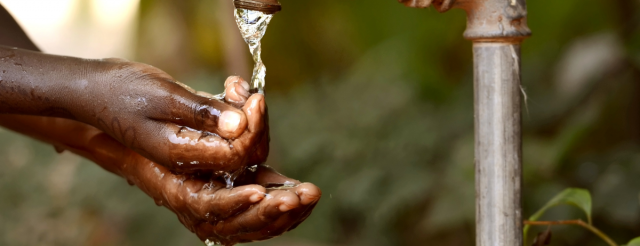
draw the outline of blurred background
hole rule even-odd
[[[263,41],[263,59],[268,69],[266,89],[271,121],[272,149],[268,163],[289,176],[317,184],[325,194],[311,217],[297,229],[279,238],[251,245],[321,246],[326,245],[474,245],[473,98],[471,44],[462,38],[467,17],[460,9],[441,14],[432,9],[409,9],[393,0],[327,0],[317,1],[281,0],[284,9],[274,17]],[[529,25],[534,34],[522,46],[523,86],[528,98],[524,112],[524,214],[527,218],[564,187],[581,187],[593,192],[594,223],[620,244],[640,235],[640,28],[640,0],[528,0]],[[39,46],[48,53],[92,58],[121,57],[154,65],[196,89],[219,93],[228,74],[249,77],[252,62],[233,20],[231,0],[0,0],[10,10]],[[0,245],[203,245],[166,209],[159,207],[138,189],[84,159],[68,153],[57,154],[52,147],[0,128]],[[578,227],[556,226],[552,245],[605,245],[592,234]],[[581,218],[580,212],[571,207],[557,207],[542,218],[551,220]]]

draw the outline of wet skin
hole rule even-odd
[[[218,241],[225,245],[269,239],[293,229],[308,217],[320,198],[321,192],[314,184],[304,183],[288,178],[265,166],[260,166],[256,172],[248,172],[237,180],[238,185],[232,189],[226,189],[225,184],[215,179],[207,179],[184,174],[175,174],[163,166],[153,162],[126,147],[107,134],[92,126],[71,120],[58,118],[15,115],[0,115],[0,125],[21,133],[52,144],[59,150],[68,150],[91,160],[107,170],[125,178],[131,184],[137,186],[156,201],[156,204],[164,206],[174,212],[182,223],[202,240]],[[294,183],[294,187],[282,189],[267,189],[274,184],[283,184],[288,181]]]
[[[260,166],[256,172],[246,172],[239,177],[233,189],[224,189],[225,185],[212,173],[216,171],[232,172],[250,165],[263,163],[268,153],[268,121],[264,96],[259,94],[249,95],[247,83],[238,77],[230,77],[225,83],[226,97],[222,100],[211,99],[210,93],[196,92],[157,69],[148,65],[116,59],[90,60],[42,54],[5,9],[0,6],[0,46],[0,63],[0,125],[51,144],[59,151],[67,150],[87,158],[109,171],[123,177],[153,198],[158,205],[163,205],[178,215],[181,222],[203,240],[217,241],[226,245],[268,239],[292,229],[306,219],[321,196],[321,192],[315,185],[290,179],[265,166]],[[284,189],[267,189],[274,184],[282,184],[288,181],[296,186]]]
[[[182,172],[207,171],[205,170],[232,172],[250,164],[262,164],[266,159],[268,138],[264,103],[261,95],[255,95],[255,103],[239,108],[224,102],[196,94],[164,72],[149,65],[116,59],[90,60],[50,55],[38,52],[0,46],[0,109],[0,113],[61,117],[75,120],[94,126],[143,156],[172,170]],[[246,94],[246,89],[240,92]]]
[[[38,48],[28,37],[7,11],[0,4],[0,84],[0,114],[18,114],[60,117],[76,120],[96,127],[145,157],[174,171],[185,173],[222,171],[231,173],[246,166],[263,163],[266,159],[268,151],[268,129],[265,109],[246,104],[231,97],[226,102],[209,98],[206,93],[197,94],[162,71],[149,65],[118,59],[107,59],[93,60],[51,55],[40,53]],[[232,76],[226,83],[240,81],[235,85],[238,95],[247,96],[248,84]]]

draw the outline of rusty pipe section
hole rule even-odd
[[[398,0],[409,7],[425,8],[432,5],[441,13],[453,8],[461,8],[467,12],[467,28],[464,34],[465,38],[473,41],[474,69],[475,160],[476,180],[476,246],[522,246],[522,210],[521,206],[522,160],[521,142],[520,43],[532,33],[527,25],[527,13],[525,0]]]
[[[456,3],[457,7],[464,9],[467,13],[467,28],[464,34],[465,38],[475,41],[484,42],[502,42],[502,40],[513,40],[520,42],[525,38],[531,35],[531,31],[528,27],[527,22],[527,13],[525,0],[458,0]]]
[[[234,4],[236,8],[240,8],[244,9],[260,11],[269,14],[273,14],[277,12],[281,11],[281,4],[276,0],[234,0]]]
[[[407,6],[417,8],[427,8],[432,6],[440,12],[445,12],[453,8],[459,8],[467,11],[467,28],[463,36],[469,40],[478,41],[499,42],[506,39],[512,39],[521,40],[531,35],[531,32],[527,24],[527,13],[525,0],[397,0]]]

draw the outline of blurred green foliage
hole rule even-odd
[[[281,0],[283,11],[275,16],[263,41],[263,58],[268,69],[267,89],[272,131],[272,150],[268,163],[289,176],[321,186],[324,196],[310,219],[285,236],[255,245],[474,245],[473,97],[470,42],[461,38],[465,27],[465,12],[455,9],[443,15],[432,9],[409,9],[392,0],[308,1]],[[524,218],[530,216],[552,196],[567,187],[580,187],[593,192],[593,222],[619,243],[640,235],[640,66],[640,7],[637,0],[528,0],[529,24],[534,34],[522,46],[523,84],[528,100],[524,115]],[[184,229],[174,216],[122,180],[73,155],[57,155],[53,148],[5,131],[1,132],[0,157],[5,169],[0,175],[0,245],[198,245],[197,238]],[[228,11],[216,0],[142,0],[138,42],[138,60],[161,68],[196,89],[219,92],[230,68],[225,59],[225,37],[234,33],[220,27]],[[589,232],[569,227],[554,227],[554,245],[601,245]],[[549,210],[541,219],[579,217],[579,212],[560,206]],[[51,180],[54,172],[67,172],[68,180]],[[234,57],[248,62],[248,52]]]

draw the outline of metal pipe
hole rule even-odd
[[[521,197],[522,167],[521,134],[520,57],[520,43],[532,33],[527,26],[526,0],[398,0],[408,6],[422,8],[432,5],[441,13],[453,8],[461,8],[467,12],[467,28],[463,37],[473,41],[474,62],[475,130],[476,205],[476,246],[522,246],[522,222]]]
[[[240,8],[244,9],[260,11],[269,14],[273,14],[277,12],[281,11],[281,4],[276,0],[234,0],[234,4],[236,8]]]
[[[521,155],[521,102],[520,89],[519,58],[520,45],[516,43],[511,44],[487,42],[474,42],[473,49],[474,54],[475,128],[476,207],[476,246],[517,246],[522,245],[521,182],[522,176]]]
[[[476,246],[522,246],[522,195],[521,104],[520,43],[532,33],[527,25],[525,0],[484,0],[466,1],[460,0],[456,3],[467,12],[467,29],[463,36],[473,41],[474,63],[475,160],[476,178]]]

